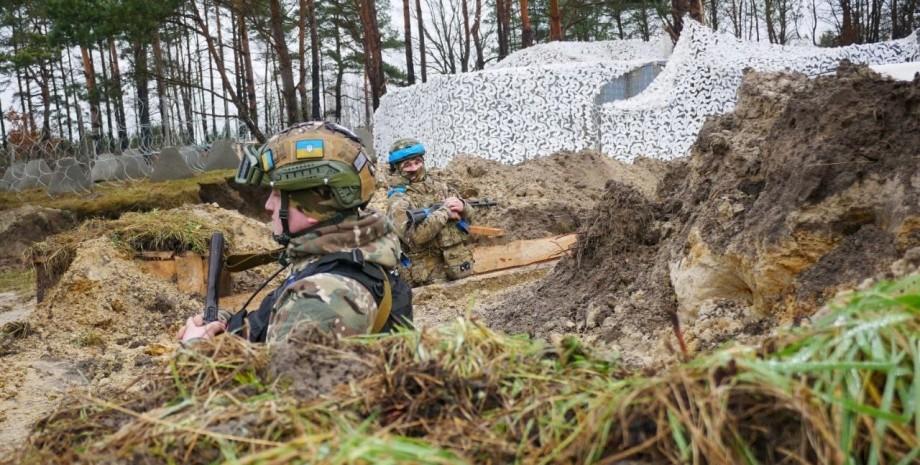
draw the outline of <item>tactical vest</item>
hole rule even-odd
[[[290,285],[300,280],[317,274],[326,273],[342,276],[353,279],[365,287],[373,296],[380,310],[389,306],[389,314],[379,333],[393,332],[397,325],[411,328],[413,319],[411,287],[394,272],[387,272],[378,266],[365,261],[361,251],[356,249],[351,252],[339,252],[325,255],[291,276],[278,288],[265,297],[256,311],[250,312],[243,310],[233,315],[228,323],[228,331],[233,334],[240,334],[246,320],[249,326],[249,341],[254,342],[265,342],[268,328],[276,301]],[[389,305],[385,300],[388,286],[390,299]]]

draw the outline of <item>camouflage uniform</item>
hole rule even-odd
[[[330,273],[319,273],[293,282],[283,289],[275,302],[268,328],[267,343],[284,341],[293,329],[303,324],[317,325],[321,328],[343,336],[369,333],[377,315],[378,306],[370,291],[352,278]],[[349,252],[356,248],[362,252],[365,260],[390,270],[396,267],[400,250],[398,238],[385,218],[376,211],[360,218],[355,217],[341,223],[325,227],[293,239],[286,250],[292,261],[292,276],[324,254],[338,252]]]
[[[367,156],[359,138],[345,128],[329,122],[306,122],[293,125],[270,138],[258,152],[244,154],[235,179],[239,183],[249,185],[270,185],[281,203],[277,213],[282,232],[274,238],[286,247],[285,256],[293,265],[291,274],[284,284],[264,300],[258,311],[247,314],[241,311],[250,340],[273,343],[285,341],[294,329],[308,324],[341,335],[363,334],[390,326],[394,316],[407,315],[411,320],[411,290],[397,277],[388,272],[396,268],[400,252],[399,238],[385,216],[377,212],[361,212],[375,192],[374,160]],[[291,231],[287,213],[293,208],[320,223],[304,231]],[[378,301],[392,303],[386,324],[377,321]],[[381,290],[389,290],[393,299],[387,299]],[[231,330],[238,326],[231,320]]]
[[[456,227],[458,221],[449,219],[449,209],[444,206],[432,211],[425,220],[418,224],[410,226],[407,214],[409,210],[428,207],[449,197],[460,197],[447,184],[430,173],[423,173],[421,180],[411,181],[403,175],[391,175],[388,205],[388,214],[411,262],[411,266],[404,273],[413,285],[421,285],[444,279],[458,279],[472,274],[473,256],[467,244],[468,236]],[[461,217],[471,223],[475,215],[474,209],[465,201]]]

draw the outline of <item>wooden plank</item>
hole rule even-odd
[[[468,226],[469,234],[474,235],[486,237],[500,237],[504,235],[504,230],[500,228],[487,227],[485,226],[472,225]]]
[[[141,269],[150,274],[154,275],[171,282],[175,282],[176,278],[176,264],[174,260],[170,259],[168,260],[137,260],[136,262]]]
[[[178,289],[182,292],[190,294],[197,294],[203,296],[206,292],[206,281],[207,277],[205,269],[206,265],[200,255],[189,252],[185,252],[175,257],[176,271],[176,280]]]
[[[539,239],[514,241],[503,245],[480,247],[473,250],[475,263],[474,268],[474,274],[478,274],[523,266],[560,258],[577,243],[577,234],[569,234]]]

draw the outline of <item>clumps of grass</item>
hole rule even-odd
[[[219,229],[217,225],[209,224],[185,212],[173,210],[155,210],[147,213],[127,213],[118,219],[110,222],[107,226],[109,236],[117,246],[128,252],[155,251],[172,251],[177,252],[190,251],[205,255],[208,250],[208,245],[212,232]]]
[[[24,293],[29,291],[34,288],[35,282],[35,273],[33,268],[17,269],[8,269],[0,270],[0,292],[13,292]]]
[[[88,220],[75,229],[49,237],[45,241],[35,244],[26,252],[36,270],[37,290],[38,301],[42,300],[45,292],[56,284],[75,258],[79,245],[85,241],[103,236],[109,237],[120,252],[130,255],[145,251],[192,252],[206,255],[211,235],[214,231],[224,231],[226,238],[226,250],[232,250],[232,236],[225,230],[226,226],[205,221],[187,212],[180,210],[155,210],[143,213],[129,212],[114,220]]]
[[[78,337],[75,342],[77,346],[82,347],[95,347],[104,348],[106,345],[105,339],[102,334],[94,330],[89,330]]]
[[[0,356],[15,353],[18,349],[15,344],[16,340],[25,338],[33,334],[34,330],[30,323],[23,321],[11,321],[0,327]]]
[[[787,331],[760,348],[732,346],[651,377],[623,373],[612,362],[597,358],[580,341],[565,338],[558,346],[497,333],[468,320],[436,332],[410,332],[332,342],[320,338],[270,350],[302,350],[343,360],[350,357],[371,368],[317,399],[294,396],[271,377],[269,350],[229,336],[202,343],[193,350],[180,350],[158,374],[147,376],[145,388],[107,400],[80,393],[37,427],[27,447],[10,459],[22,463],[108,463],[132,460],[147,463],[314,463],[318,464],[431,463],[689,463],[789,464],[802,463],[907,465],[920,459],[917,373],[920,369],[920,277],[915,276],[853,294],[845,304],[807,328]],[[333,367],[325,376],[339,376]]]

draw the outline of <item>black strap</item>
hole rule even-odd
[[[228,331],[239,335],[247,318],[249,322],[249,340],[255,342],[264,342],[275,301],[280,297],[289,285],[309,276],[322,273],[335,274],[353,279],[370,291],[379,306],[385,293],[384,279],[390,283],[392,301],[390,315],[381,332],[390,332],[397,326],[411,326],[413,317],[411,288],[395,274],[382,271],[380,267],[364,260],[363,254],[358,248],[348,252],[338,252],[324,255],[287,279],[284,284],[264,298],[258,310],[254,312],[240,311],[233,315],[228,323]]]

